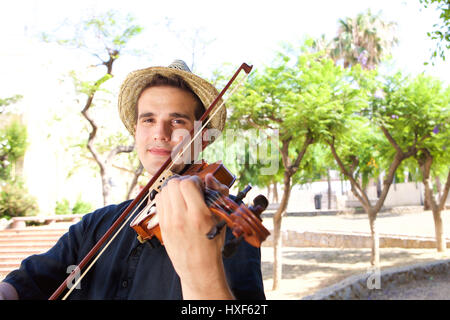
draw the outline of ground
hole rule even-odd
[[[280,290],[272,291],[272,277],[273,247],[262,247],[262,268],[266,297],[270,299],[299,299],[315,293],[321,289],[334,284],[350,276],[369,272],[371,249],[300,248],[296,247],[283,247],[283,274]],[[357,215],[331,216],[299,217],[283,217],[282,229],[307,230],[333,230],[369,232],[369,225],[366,214]],[[427,236],[434,237],[434,224],[431,212],[424,212],[397,214],[387,212],[379,214],[377,221],[379,233]],[[381,271],[388,268],[441,260],[450,259],[450,248],[443,253],[439,253],[436,249],[422,249],[380,248]],[[408,292],[408,297],[420,296],[424,299],[428,299],[431,288],[434,288],[434,292],[443,294],[448,291],[438,289],[437,286],[449,288],[450,278],[436,279],[417,283],[409,287],[421,287],[422,289],[409,292],[406,285],[401,292]],[[442,212],[444,231],[450,232],[450,210]],[[400,292],[392,291],[384,299],[401,298]],[[264,223],[267,227],[271,228],[271,219],[265,218]],[[373,295],[373,299],[381,298],[381,296]]]

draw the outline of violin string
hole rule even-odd
[[[66,300],[67,298],[77,286],[82,279],[92,267],[100,257],[103,253],[109,246],[114,239],[115,239],[118,234],[132,217],[133,217],[144,201],[148,198],[149,194],[148,192],[135,207],[135,208],[127,218],[104,246],[103,248],[97,255],[94,259],[71,287],[64,297],[63,296],[62,300]],[[147,206],[144,208],[147,208],[148,204]]]

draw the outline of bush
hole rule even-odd
[[[38,214],[38,206],[36,200],[33,196],[29,195],[27,190],[23,187],[23,183],[16,181],[8,181],[4,186],[3,184],[0,194],[0,218],[3,217],[7,218],[23,216],[32,216]]]
[[[81,201],[83,200],[78,199],[74,205],[72,209],[72,213],[75,214],[82,214],[87,213],[92,211],[92,205],[89,203]]]
[[[66,214],[70,214],[71,212],[71,211],[68,199],[64,199],[61,201],[57,201],[56,203],[55,210],[55,214],[59,215]]]
[[[16,161],[20,158],[24,156],[26,150],[27,144],[27,133],[26,126],[22,124],[18,121],[13,121],[9,126],[0,130],[0,179],[8,181],[14,178],[11,172],[14,165]]]
[[[56,202],[55,213],[56,214],[83,214],[92,211],[92,206],[90,203],[84,202],[80,199],[79,198],[71,209],[70,206],[69,200],[65,199]]]

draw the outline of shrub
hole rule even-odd
[[[56,203],[55,210],[55,214],[59,215],[66,214],[70,214],[71,212],[69,201],[66,199],[61,200],[63,201],[57,201]]]
[[[90,203],[84,202],[80,199],[77,199],[77,200],[72,209],[72,213],[75,214],[83,214],[92,211],[92,206]]]
[[[90,203],[84,202],[80,199],[78,198],[73,207],[71,209],[70,206],[69,200],[65,199],[56,202],[55,213],[56,214],[83,214],[92,211],[92,206]]]
[[[0,218],[3,217],[8,218],[12,217],[25,216],[30,216],[35,215],[39,212],[38,207],[36,200],[33,196],[29,195],[28,192],[21,182],[17,181],[9,181],[4,184],[0,192]]]
[[[13,121],[10,125],[0,130],[0,179],[7,181],[14,178],[11,172],[14,165],[16,161],[24,155],[26,150],[27,144],[27,132],[26,127],[18,121]]]

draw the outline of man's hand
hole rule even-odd
[[[223,229],[220,235],[211,240],[205,236],[216,223],[214,218],[205,203],[203,195],[203,182],[196,176],[184,176],[179,178],[171,179],[156,197],[156,204],[163,241],[168,254],[177,273],[180,277],[184,299],[229,299],[233,298],[227,284],[222,259],[221,251],[224,243],[225,233]],[[224,195],[228,195],[228,189],[210,174],[205,177],[205,185],[220,192]]]

